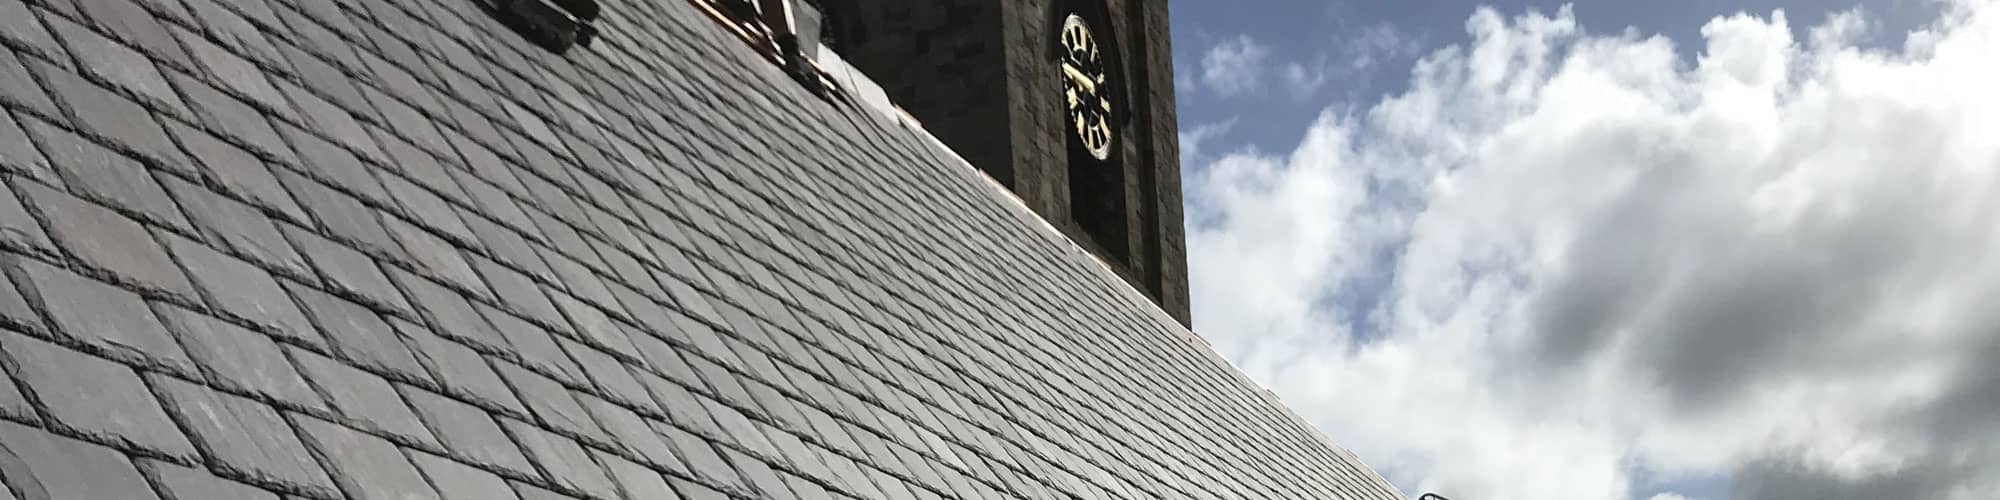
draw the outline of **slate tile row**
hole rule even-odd
[[[12,382],[0,394],[0,447],[42,451],[28,473],[0,478],[15,492],[51,492],[54,498],[689,498],[1095,498],[1394,497],[1392,489],[1312,432],[1122,284],[907,132],[803,94],[681,2],[613,2],[603,48],[566,60],[534,50],[480,13],[474,1],[0,0],[0,166],[20,210],[0,199],[0,241],[13,294],[0,294],[0,347]]]

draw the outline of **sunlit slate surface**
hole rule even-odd
[[[611,2],[599,46],[559,58],[533,48],[463,0],[0,0],[0,169],[0,234],[8,280],[0,285],[0,347],[10,379],[0,391],[0,499],[357,499],[973,498],[1398,498],[1394,491],[1346,452],[1327,444],[1193,337],[968,168],[873,111],[830,105],[805,94],[681,0]]]

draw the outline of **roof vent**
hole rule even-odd
[[[592,24],[599,16],[600,8],[595,0],[492,0],[496,15],[505,23],[541,47],[559,54],[565,52],[574,45],[588,46],[596,36],[598,31]]]

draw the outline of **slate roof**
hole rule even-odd
[[[534,48],[462,0],[0,0],[0,240],[7,277],[0,286],[0,350],[9,379],[0,390],[0,499],[371,499],[968,498],[1400,498],[1351,454],[1330,445],[1173,321],[975,172],[912,131],[868,111],[812,98],[682,0],[609,0],[600,45],[561,58]]]

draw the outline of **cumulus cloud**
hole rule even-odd
[[[1226,121],[1198,125],[1179,132],[1178,137],[1181,164],[1193,168],[1201,161],[1206,159],[1214,142],[1227,135],[1234,128],[1235,120],[1231,119]]]
[[[1202,57],[1199,70],[1201,82],[1218,95],[1232,96],[1258,89],[1260,82],[1268,70],[1265,66],[1271,51],[1261,43],[1246,35],[1240,35],[1233,38],[1226,39],[1210,48]]]
[[[1472,41],[1422,56],[1404,90],[1360,111],[1329,107],[1289,154],[1233,153],[1190,170],[1188,243],[1197,332],[1339,441],[1407,488],[1481,499],[1672,499],[1684,493],[1652,489],[1660,478],[1727,478],[1732,499],[2000,499],[2000,346],[2000,179],[2000,5],[1986,0],[1957,0],[1934,24],[1910,35],[1904,47],[1871,50],[1856,43],[1868,22],[1856,12],[1812,21],[1799,37],[1783,13],[1719,16],[1704,27],[1695,59],[1678,57],[1673,39],[1588,31],[1566,9],[1551,15],[1477,10],[1465,24]]]

